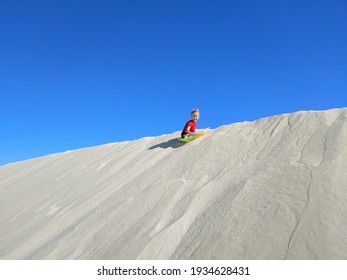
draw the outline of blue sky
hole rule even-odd
[[[300,0],[191,1],[187,0],[99,1],[36,1],[0,0],[0,165],[63,151],[150,136],[157,136],[181,130],[188,119],[190,110],[198,106],[202,114],[197,127],[215,127],[241,121],[251,121],[263,117],[302,110],[321,110],[347,106],[347,2],[343,0]]]

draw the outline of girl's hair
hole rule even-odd
[[[198,113],[200,115],[199,109],[196,108],[191,111],[191,115],[194,113]]]

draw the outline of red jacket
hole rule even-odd
[[[196,128],[196,123],[192,120],[191,120],[187,122],[184,127],[182,131],[183,133],[188,132],[187,129],[188,126],[190,126],[190,132],[194,133]]]

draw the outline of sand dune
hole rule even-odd
[[[347,108],[316,112],[308,111],[263,118],[256,121],[231,124],[212,130],[205,136],[186,144],[180,144],[176,139],[180,132],[171,134],[65,152],[0,167],[0,259],[347,259]]]

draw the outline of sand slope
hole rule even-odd
[[[177,143],[178,132],[168,135],[145,138],[129,142],[116,143],[57,154],[0,167],[0,259],[347,259],[347,109],[334,109],[320,112],[299,112],[260,119],[256,121],[231,124],[212,130],[205,136],[187,144]]]

